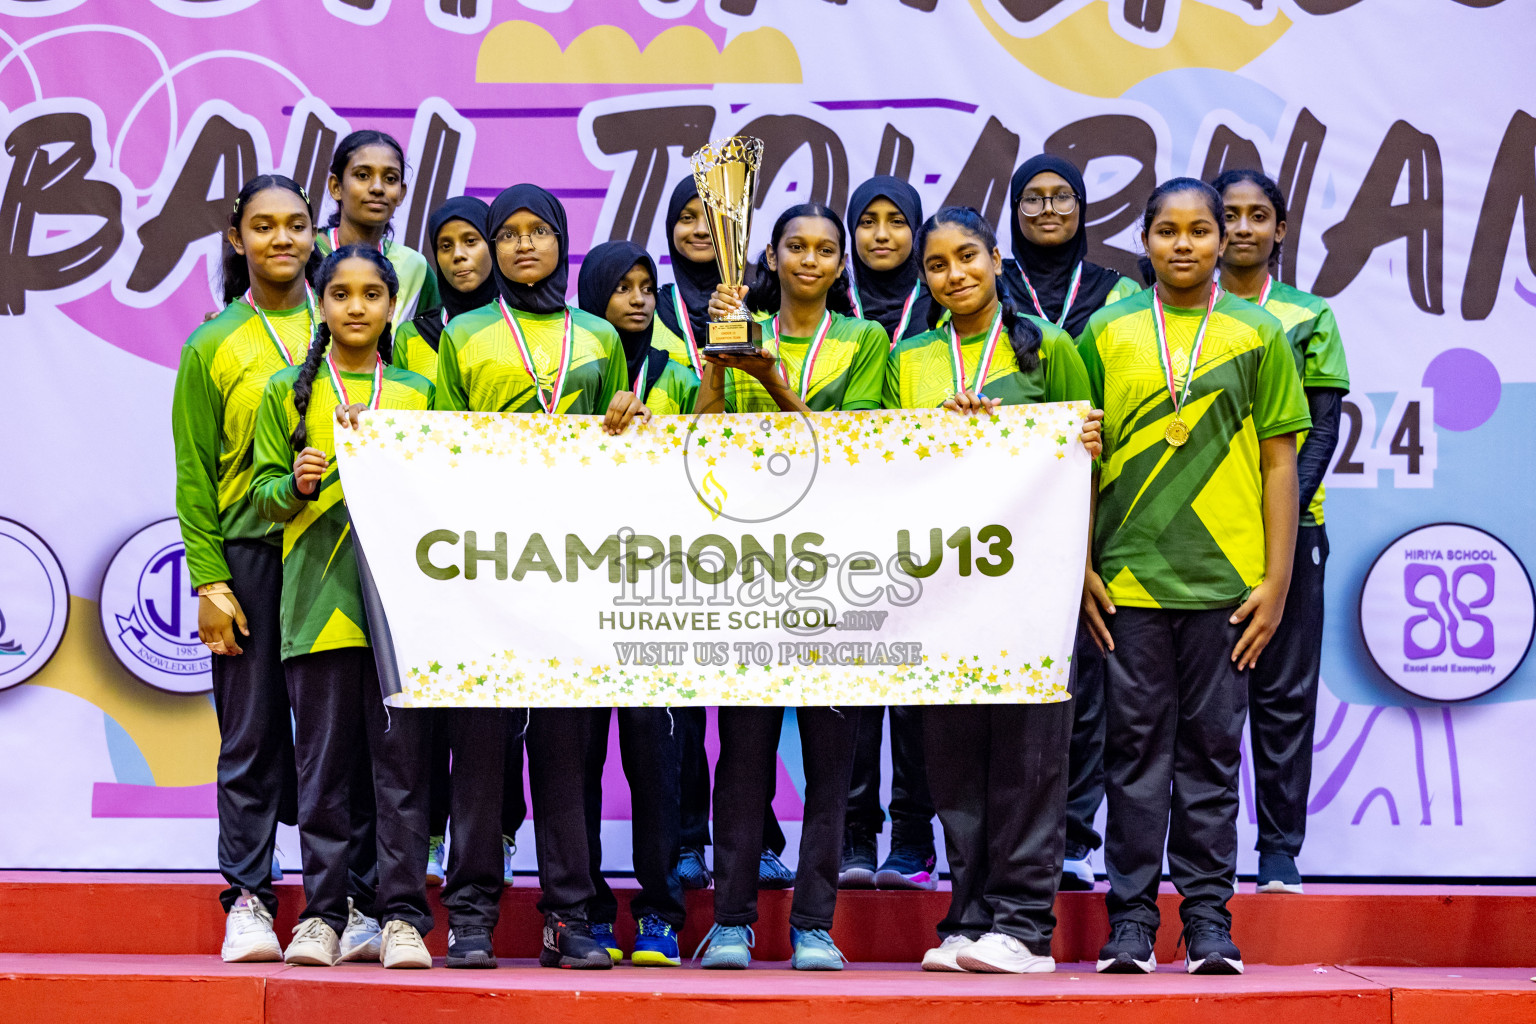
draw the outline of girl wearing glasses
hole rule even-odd
[[[491,412],[606,414],[614,397],[628,382],[625,354],[616,330],[601,317],[567,305],[568,235],[565,208],[551,193],[530,183],[506,188],[492,203],[487,223],[495,250],[492,271],[498,293],[493,303],[455,317],[444,330],[439,346],[437,409]],[[586,756],[591,734],[590,708],[536,708],[530,714],[526,739],[542,898],[537,906],[546,919],[540,964],[551,967],[610,969],[610,954],[591,937],[585,909],[594,896],[583,806]]]
[[[1004,261],[1002,280],[1018,308],[1056,325],[1076,338],[1095,311],[1141,289],[1136,282],[1086,260],[1088,241],[1084,212],[1087,200],[1083,179],[1076,166],[1064,158],[1043,154],[1024,162],[1012,177],[1010,189],[1013,218],[1010,224],[1013,258]],[[1092,889],[1095,877],[1088,856],[1103,843],[1092,825],[1103,796],[1104,660],[1091,635],[1084,628],[1079,634],[1074,657],[1074,722],[1069,771],[1067,843],[1061,887],[1066,890]]]
[[[338,146],[330,164],[326,190],[338,206],[315,241],[322,257],[348,244],[365,244],[375,248],[391,262],[400,284],[394,316],[395,327],[423,312],[439,306],[438,282],[427,260],[418,252],[390,238],[392,216],[406,197],[405,158],[400,143],[387,133],[366,128],[346,135]]]

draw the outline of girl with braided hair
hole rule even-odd
[[[382,922],[381,958],[386,967],[429,967],[431,962],[421,937],[432,926],[423,886],[426,857],[426,787],[410,785],[426,758],[427,731],[420,711],[400,710],[386,718],[370,644],[353,534],[334,457],[334,408],[362,401],[371,409],[427,410],[434,388],[423,376],[391,367],[391,319],[399,286],[392,264],[371,245],[353,244],[330,253],[315,275],[321,320],[302,364],[277,372],[267,384],[256,419],[252,502],[259,517],[282,525],[281,656],[294,715],[298,778],[298,817],[303,855],[306,905],[285,956],[287,963],[330,966],[340,959],[339,934],[348,922],[348,847],[352,827],[353,779],[372,777],[377,810],[378,917]],[[359,771],[372,758],[372,772]]]

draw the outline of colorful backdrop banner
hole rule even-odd
[[[1076,438],[1086,403],[1010,407],[976,418],[942,410],[657,417],[614,438],[603,431],[601,417],[454,413],[370,413],[336,451],[350,515],[385,613],[399,679],[388,702],[400,706],[594,707],[676,705],[825,706],[1065,701],[1087,544],[1090,458]]]
[[[519,180],[550,186],[569,209],[572,261],[609,238],[636,239],[665,265],[664,201],[705,140],[747,131],[767,144],[753,245],[788,204],[819,199],[840,209],[863,178],[886,171],[911,181],[928,209],[965,202],[1002,221],[1011,169],[1041,150],[1066,156],[1085,171],[1092,259],[1133,273],[1138,214],[1159,179],[1259,164],[1278,180],[1291,208],[1280,275],[1334,304],[1354,381],[1328,483],[1327,619],[1309,832],[1301,869],[1320,874],[1536,876],[1536,794],[1509,783],[1509,766],[1524,763],[1536,721],[1528,563],[1536,546],[1536,345],[1536,118],[1531,110],[1530,7],[1515,0],[1191,0],[1126,3],[1121,0],[282,0],[0,0],[0,438],[4,438],[0,552],[0,866],[206,868],[214,864],[215,717],[186,643],[193,612],[182,560],[146,533],[175,512],[168,407],[181,344],[214,303],[218,239],[239,184],[260,170],[293,173],[330,214],[323,181],[335,145],[350,128],[384,128],[406,146],[409,192],[393,223],[397,239],[419,247],[431,207],[459,192],[488,198]],[[793,820],[800,784],[786,746],[781,814]],[[1244,801],[1241,871],[1254,870],[1252,803]],[[176,686],[142,668],[141,646],[175,667]]]

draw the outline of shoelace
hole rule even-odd
[[[821,929],[812,929],[799,932],[800,942],[818,949],[829,949],[845,962],[851,962],[840,950],[832,939],[828,931]]]
[[[669,937],[675,934],[672,926],[662,919],[653,915],[647,915],[640,921],[639,933],[644,936],[661,937]]]
[[[1116,942],[1133,938],[1139,941],[1145,941],[1155,944],[1155,935],[1147,926],[1135,921],[1123,921],[1113,924],[1111,941]]]
[[[317,939],[323,939],[324,935],[323,929],[329,928],[321,918],[308,918],[295,927],[293,932],[295,941]]]
[[[1175,951],[1183,950],[1187,953],[1191,939],[1198,939],[1204,936],[1209,936],[1230,941],[1230,933],[1214,922],[1202,919],[1196,919],[1185,926],[1180,935]]]
[[[729,930],[733,931],[744,930],[746,934],[746,944],[749,949],[755,948],[755,933],[750,926],[725,926],[717,923],[711,927],[693,954],[692,959],[698,959],[706,948],[710,946],[715,938]]]
[[[424,949],[424,943],[418,932],[405,921],[393,920],[384,925],[384,939],[396,946],[403,946],[415,949]]]

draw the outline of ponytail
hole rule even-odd
[[[312,340],[293,387],[293,403],[298,415],[298,421],[290,439],[291,448],[297,453],[307,447],[307,414],[312,395],[312,388],[320,365],[330,345],[331,333],[328,324],[322,320]]]
[[[1020,371],[1028,373],[1039,366],[1039,351],[1044,336],[1036,322],[1021,312],[1007,288],[999,288],[998,295],[1003,322]]]

